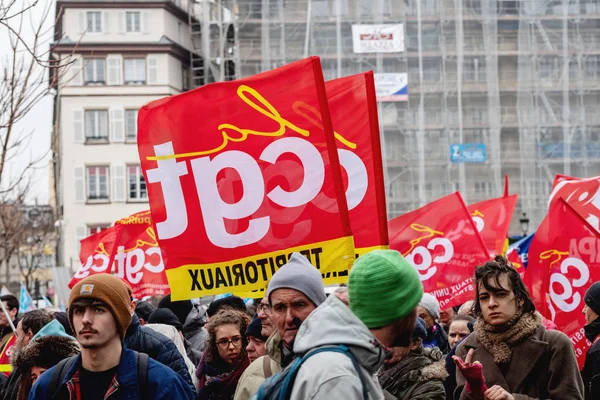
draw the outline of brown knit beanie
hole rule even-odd
[[[73,326],[73,311],[71,306],[75,301],[83,299],[95,299],[105,304],[111,312],[115,320],[121,339],[123,339],[130,324],[132,319],[130,306],[131,300],[127,284],[121,279],[113,275],[103,273],[90,276],[82,280],[73,287],[70,294],[68,311],[69,321],[74,333],[77,334]]]

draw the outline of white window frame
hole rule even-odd
[[[103,58],[84,58],[84,84],[106,84],[106,60]],[[91,65],[92,79],[88,76],[88,69]],[[102,73],[101,80],[98,75],[101,69]],[[101,64],[101,68],[99,68],[99,64]]]
[[[124,83],[129,85],[136,84],[146,84],[147,80],[146,71],[146,58],[125,58],[123,67],[124,73]],[[130,72],[127,67],[129,65],[132,67]],[[143,63],[142,66],[138,64]],[[137,76],[141,74],[144,76]]]
[[[109,129],[108,110],[102,109],[94,109],[92,110],[85,110],[84,115],[85,143],[109,143]],[[104,135],[101,136],[100,127],[100,119],[101,115],[105,115],[105,125],[104,123],[105,130]],[[88,117],[93,118],[94,131],[92,136],[89,131]]]
[[[110,168],[107,166],[97,165],[99,166],[86,166],[86,198],[88,202],[110,202],[110,189],[109,185],[110,177]],[[106,188],[104,196],[100,197],[102,195],[101,191],[100,174],[100,169],[105,169],[105,186]],[[91,195],[92,191],[92,185],[93,183],[95,193],[98,194],[93,199]],[[90,178],[93,174],[96,177],[95,182],[92,183]]]
[[[142,33],[142,13],[139,11],[125,11],[125,23],[126,33]],[[137,21],[135,20],[137,15]],[[136,25],[137,22],[137,27]]]
[[[109,228],[110,228],[111,224],[107,223],[108,224],[95,224],[87,225],[86,230],[87,228],[87,236],[90,236],[94,234],[99,233]],[[91,231],[96,230],[96,233]]]
[[[86,11],[85,17],[86,27],[86,31],[89,33],[103,33],[102,26],[102,11]],[[90,21],[90,14],[94,14],[94,16]]]
[[[137,117],[138,109],[125,109],[125,141],[133,143],[137,141]],[[133,121],[129,121],[132,116],[133,114]],[[133,137],[130,135],[133,129]]]
[[[148,202],[148,189],[147,185],[144,180],[145,191],[145,195],[142,195],[142,185],[143,175],[142,170],[140,165],[127,165],[127,171],[126,175],[127,183],[127,201],[132,202]],[[135,175],[133,176],[135,179],[135,188],[132,190],[136,193],[132,197],[131,176],[132,178],[131,169],[135,167]]]

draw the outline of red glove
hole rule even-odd
[[[466,364],[460,357],[453,357],[458,368],[466,380],[466,391],[475,400],[480,400],[484,399],[484,392],[488,390],[483,376],[482,365],[478,362]]]

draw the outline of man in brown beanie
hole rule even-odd
[[[68,312],[70,324],[82,350],[80,355],[62,361],[57,365],[41,375],[32,389],[29,398],[38,399],[105,399],[109,398],[192,399],[194,396],[191,388],[183,379],[169,368],[142,354],[124,348],[122,342],[131,320],[130,307],[130,297],[127,284],[116,276],[105,274],[97,274],[84,279],[73,287],[70,295]]]

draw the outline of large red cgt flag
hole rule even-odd
[[[419,209],[403,215],[389,221],[390,248],[399,251],[418,271],[425,290],[437,298],[442,308],[446,308],[461,304],[474,298],[474,288],[472,280],[475,267],[489,261],[489,255],[460,194],[457,192],[433,202]]]
[[[505,197],[491,199],[476,203],[468,206],[468,210],[472,217],[478,231],[482,238],[491,257],[495,254],[502,254],[508,233],[513,213],[516,205],[517,195],[512,195]]]
[[[592,225],[595,229],[600,231],[600,176],[585,178],[579,178],[558,174],[555,178],[550,199],[549,210],[562,198],[568,203]]]
[[[161,252],[151,222],[150,211],[144,211],[116,221],[114,226],[82,240],[80,254],[81,266],[69,283],[69,288],[88,276],[100,273],[113,273],[128,282],[132,289],[133,296],[138,299],[157,294],[164,295],[170,292],[169,286],[166,278]]]
[[[141,163],[148,186],[150,205],[174,300],[231,292],[245,292],[264,288],[271,277],[294,251],[302,253],[320,270],[327,284],[344,282],[355,256],[336,140],[345,140],[341,134],[336,139],[332,127],[320,62],[316,56],[274,70],[241,80],[208,85],[192,91],[153,102],[140,109],[138,120],[138,146]],[[322,128],[316,126],[305,114],[294,112],[300,106],[313,107],[322,117]],[[323,201],[320,195],[325,195],[334,201]]]
[[[582,368],[587,350],[591,345],[585,337],[583,327],[586,323],[582,310],[585,305],[583,299],[588,288],[594,282],[600,280],[600,260],[597,253],[600,236],[594,228],[562,198],[554,203],[548,214],[537,230],[530,247],[525,281],[528,286],[537,309],[547,318],[553,321],[561,331],[568,335],[574,346],[580,368]]]

